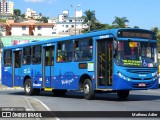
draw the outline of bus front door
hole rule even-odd
[[[43,61],[44,59],[43,64],[43,86],[46,88],[51,88],[52,84],[52,80],[53,74],[54,70],[53,72],[54,60],[54,48],[56,47],[52,46],[44,46],[43,49]]]
[[[21,61],[22,55],[22,50],[16,50],[18,51],[13,51],[13,53],[12,64],[13,65],[12,69],[13,67],[12,72],[13,85],[14,87],[19,86],[23,86],[23,80],[21,80],[21,63],[22,59]]]
[[[112,86],[112,47],[113,39],[109,38],[101,40],[99,40],[97,42],[97,84],[98,88],[109,88],[109,86]]]

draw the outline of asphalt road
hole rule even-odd
[[[33,97],[40,100],[44,103],[52,110],[61,111],[84,111],[155,111],[160,110],[160,101],[160,89],[158,90],[138,91],[131,91],[130,96],[125,100],[120,100],[115,93],[97,94],[94,100],[85,100],[83,97],[83,93],[79,92],[69,92],[63,97],[56,97],[50,92],[51,93],[43,92],[39,95],[41,96],[35,96]]]
[[[41,92],[39,96],[34,96],[30,97],[39,100],[47,106],[52,111],[160,111],[160,89],[156,90],[136,91],[131,91],[130,96],[125,100],[120,100],[117,96],[116,94],[107,93],[105,94],[96,94],[96,96],[94,100],[86,100],[83,98],[83,94],[80,92],[68,92],[65,96],[61,97],[57,97],[52,94],[52,92]],[[0,95],[7,98],[12,99],[11,97],[17,97],[21,98],[22,97],[27,97],[23,94],[25,93],[21,90],[2,90],[1,92],[0,90]],[[0,99],[0,103],[3,103],[2,99]],[[109,118],[112,119],[120,119],[118,118]],[[144,118],[147,119],[153,119],[151,118]],[[21,104],[19,104],[20,106],[18,107],[21,107]],[[136,118],[137,120],[140,118]],[[129,118],[132,119],[134,118]]]

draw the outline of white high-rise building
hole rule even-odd
[[[55,25],[54,28],[55,30],[56,28],[56,34],[60,36],[65,36],[70,35],[81,34],[83,29],[88,28],[87,24],[83,24],[84,19],[82,17],[82,10],[78,11],[76,9],[75,13],[76,12],[73,17],[69,16],[69,12],[68,10],[64,10],[63,13],[64,14],[59,14],[58,16],[58,20]]]
[[[25,18],[31,18],[35,19],[39,19],[43,16],[38,15],[35,10],[33,10],[29,8],[27,8],[27,11],[25,13]]]
[[[14,3],[10,1],[6,0],[8,1],[2,0],[0,3],[0,13],[4,14],[8,13],[6,14],[10,14],[13,15],[14,13]]]

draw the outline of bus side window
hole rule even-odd
[[[10,66],[12,63],[12,51],[10,50],[6,50],[5,49],[3,58],[4,64],[4,66]]]
[[[72,41],[68,41],[66,42],[58,43],[57,58],[57,62],[67,62],[72,61],[73,57],[73,42]]]
[[[41,46],[34,46],[32,49],[32,63],[35,64],[40,64],[41,62]]]
[[[20,68],[21,66],[21,60],[22,52],[20,51],[16,51],[15,54],[15,68]]]
[[[75,41],[75,50],[74,54],[75,58],[76,61],[91,60],[92,56],[92,53],[93,49],[92,51],[93,44],[92,39],[83,39],[85,40],[81,40]]]
[[[31,62],[31,47],[25,47],[23,50],[23,57],[22,62],[25,66],[25,64],[30,64]]]

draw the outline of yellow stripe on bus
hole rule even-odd
[[[17,86],[13,86],[13,88],[18,89],[23,87]]]
[[[52,88],[44,88],[44,91],[52,91],[54,89]]]

